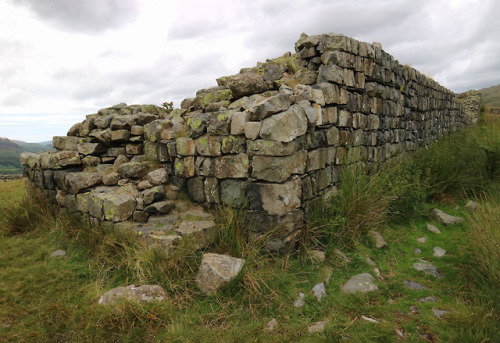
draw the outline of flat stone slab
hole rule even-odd
[[[439,272],[437,268],[433,265],[429,263],[414,263],[412,267],[416,270],[421,271],[428,275],[432,275],[436,277],[437,278],[441,278],[442,276]]]
[[[323,296],[326,296],[325,286],[324,283],[319,283],[315,285],[312,290],[314,295],[320,303]]]
[[[141,286],[133,285],[123,287],[119,287],[112,289],[101,296],[98,303],[104,305],[113,303],[121,299],[131,299],[146,303],[157,301],[160,302],[167,300],[167,294],[165,290],[160,286],[156,285],[145,285]]]
[[[426,242],[426,237],[419,237],[418,239],[417,237],[417,242],[422,243],[420,244],[425,244]]]
[[[304,306],[305,304],[305,296],[303,292],[299,292],[298,294],[298,298],[293,302],[294,307],[299,308]]]
[[[50,257],[62,257],[66,256],[66,252],[63,250],[56,250],[50,254]]]
[[[423,290],[428,289],[428,288],[424,286],[419,283],[412,281],[410,281],[404,280],[404,284],[406,288],[416,290]]]
[[[312,334],[315,333],[322,332],[328,323],[327,321],[318,321],[308,326],[308,332]]]
[[[432,209],[430,213],[430,218],[435,221],[446,225],[450,225],[460,223],[464,221],[464,219],[460,217],[452,216],[438,209]]]
[[[368,273],[363,273],[354,276],[346,282],[342,288],[341,287],[342,292],[350,293],[359,292],[365,293],[366,292],[374,292],[379,289],[373,282],[373,276]]]
[[[386,247],[387,245],[387,244],[383,237],[378,232],[371,230],[368,232],[368,236],[371,237],[375,245],[375,247],[380,249]]]
[[[436,302],[437,300],[438,299],[434,296],[429,296],[422,298],[418,299],[418,302],[421,303]]]
[[[436,309],[432,309],[432,311],[435,317],[440,318],[444,315],[450,312],[448,311]]]

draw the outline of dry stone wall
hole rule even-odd
[[[22,155],[30,188],[37,188],[67,211],[85,214],[95,221],[142,223],[175,210],[172,193],[184,190],[193,202],[211,206],[245,206],[248,211],[247,228],[252,240],[279,227],[269,247],[273,249],[282,249],[293,243],[309,212],[317,201],[323,201],[336,194],[341,164],[359,163],[374,168],[404,151],[411,151],[437,140],[440,136],[474,124],[477,120],[480,98],[465,101],[411,67],[402,65],[377,44],[370,44],[340,35],[330,34],[311,36],[303,34],[295,45],[296,53],[269,60],[254,67],[242,69],[239,74],[216,79],[218,86],[198,91],[195,97],[183,100],[181,108],[170,111],[160,107],[122,104],[98,111],[72,127],[66,137],[54,137],[54,147],[57,151]]]

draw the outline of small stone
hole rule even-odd
[[[63,250],[56,250],[50,254],[50,257],[62,257],[66,256],[66,252]]]
[[[428,275],[432,275],[436,277],[436,278],[440,278],[442,276],[441,275],[438,270],[435,266],[429,263],[414,263],[412,267],[417,270],[420,271],[421,271]]]
[[[439,247],[434,247],[433,252],[434,250],[433,256],[438,257],[442,257],[446,254],[446,250],[443,249]]]
[[[375,323],[379,323],[379,321],[373,318],[362,315],[361,318],[362,319],[369,322]]]
[[[168,179],[168,177],[167,172],[165,168],[161,168],[153,171],[147,174],[147,179],[151,184],[155,185],[159,185],[167,183]]]
[[[450,225],[459,223],[463,222],[464,219],[459,217],[449,215],[442,211],[438,209],[432,209],[430,213],[430,218],[438,222],[446,225]]]
[[[371,230],[368,233],[368,234],[373,240],[375,244],[375,247],[379,249],[387,246],[387,244],[384,239],[378,232]]]
[[[395,329],[396,335],[401,338],[404,338],[404,336],[403,332],[398,329]]]
[[[103,305],[112,304],[120,299],[134,299],[146,303],[157,301],[160,302],[167,300],[167,294],[165,290],[160,286],[156,285],[147,285],[139,286],[135,285],[131,285],[126,287],[118,287],[111,290],[102,295],[98,303]]]
[[[259,134],[261,126],[261,122],[255,122],[249,121],[245,123],[244,130],[245,135],[247,139],[254,140],[259,136]]]
[[[448,311],[436,309],[432,309],[433,314],[439,319],[442,316],[450,312]]]
[[[404,280],[404,284],[406,288],[416,290],[421,290],[428,289],[428,288],[424,286],[419,283],[412,281],[410,281]]]
[[[366,260],[366,261],[369,265],[373,266],[376,266],[375,262],[369,257],[367,255]]]
[[[124,155],[119,155],[114,162],[113,165],[114,168],[118,168],[123,164],[129,162],[129,159]]]
[[[410,309],[410,313],[413,314],[419,314],[419,311],[418,307],[414,306],[411,306]]]
[[[325,287],[324,283],[317,283],[313,288],[313,292],[314,296],[318,299],[319,302],[321,302],[322,297],[327,295],[326,294]]]
[[[441,234],[441,232],[436,226],[431,224],[427,224],[427,230],[437,234]]]
[[[317,250],[310,250],[309,253],[309,255],[313,261],[317,262],[321,262],[320,263],[325,261],[325,254],[323,251]]]
[[[420,237],[416,239],[418,240],[417,241],[422,244],[425,244],[426,242],[426,237]]]
[[[119,182],[120,178],[120,174],[117,172],[112,172],[108,174],[107,174],[102,177],[102,181],[104,185],[110,186],[115,185]]]
[[[243,267],[245,260],[243,259],[236,258],[226,255],[222,255],[211,253],[207,253],[203,255],[199,271],[195,279],[199,289],[206,295],[215,294],[218,288],[224,284],[226,284],[238,276]]]
[[[477,210],[478,206],[478,205],[475,201],[469,200],[466,204],[464,208],[469,212],[473,212]]]
[[[383,279],[383,277],[382,277],[379,269],[375,267],[375,268],[372,269],[375,275],[378,279]]]
[[[142,180],[144,181],[140,181],[137,185],[137,187],[139,190],[143,190],[148,189],[152,187],[152,184],[148,181],[146,180]],[[104,179],[103,180],[104,182]]]
[[[294,307],[299,308],[304,306],[305,304],[305,296],[303,292],[299,292],[298,295],[298,299],[295,300],[293,304]]]
[[[416,254],[421,254],[422,252],[423,251],[419,248],[415,248],[414,251]]]
[[[327,321],[318,321],[308,326],[308,332],[312,334],[315,333],[317,333],[323,331],[325,327],[328,323]]]
[[[342,288],[341,287],[342,292],[351,292],[349,293],[360,292],[364,293],[367,292],[373,292],[378,290],[378,288],[373,282],[373,276],[367,273],[363,273],[354,276],[346,282]]]
[[[436,302],[437,300],[438,299],[434,296],[429,296],[419,299],[418,300],[419,303]]]
[[[275,328],[277,324],[277,322],[276,318],[271,319],[269,322],[268,322],[266,326],[266,330],[270,332],[274,331]]]

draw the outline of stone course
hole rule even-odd
[[[133,105],[119,104],[86,116],[85,120],[72,126],[66,136],[53,137],[54,152],[22,153],[21,161],[25,168],[28,190],[40,190],[44,196],[67,212],[83,214],[93,223],[127,223],[139,230],[156,217],[181,214],[187,210],[178,192],[185,192],[193,202],[212,208],[219,205],[245,205],[249,212],[247,226],[252,240],[277,228],[270,247],[284,249],[292,247],[305,219],[316,204],[336,194],[341,164],[360,164],[372,170],[401,153],[410,152],[427,145],[445,135],[476,123],[480,106],[480,95],[472,91],[459,96],[409,66],[402,65],[377,44],[370,44],[337,34],[309,36],[303,34],[295,45],[296,51],[241,70],[239,74],[216,79],[218,86],[199,90],[194,97],[183,100],[180,109],[169,110],[152,105]],[[162,241],[171,243],[185,237],[179,233],[170,234],[169,223],[163,223]]]

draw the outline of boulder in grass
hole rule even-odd
[[[460,217],[452,216],[438,209],[435,209],[431,210],[430,215],[431,219],[443,224],[448,225],[450,225],[460,223],[464,221],[464,219]]]
[[[218,288],[236,278],[242,269],[245,260],[243,259],[236,258],[226,255],[221,255],[212,253],[208,253],[203,255],[199,271],[196,277],[196,282],[200,290],[207,295],[215,294],[217,292]]]
[[[136,300],[140,302],[146,303],[155,302],[155,301],[160,302],[166,301],[168,297],[166,292],[161,286],[155,285],[147,285],[139,286],[135,285],[131,285],[126,287],[119,287],[112,289],[101,296],[98,303],[104,305],[112,304],[120,300],[125,299]]]
[[[354,276],[346,282],[342,288],[341,287],[342,292],[346,293],[363,292],[361,293],[370,292],[374,292],[379,289],[373,282],[373,276],[367,273],[363,273]]]

